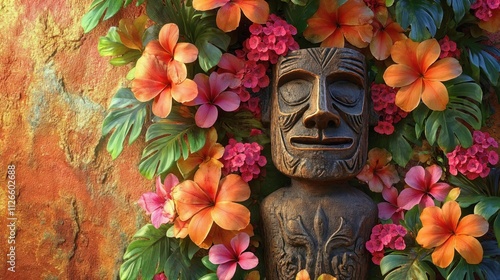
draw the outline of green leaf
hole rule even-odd
[[[443,17],[443,11],[439,0],[399,0],[396,5],[396,20],[404,30],[410,27],[409,37],[415,41],[421,41],[433,37],[436,33],[441,24]]]
[[[498,246],[500,247],[500,214],[497,214],[497,215],[493,223],[493,227],[494,233]]]
[[[474,39],[468,38],[470,39],[464,40],[464,45],[469,49],[468,54],[469,59],[471,64],[476,67],[480,69],[482,75],[486,76],[490,83],[495,86],[499,84],[500,72],[500,63],[492,54],[498,56],[500,55],[500,51],[491,46],[489,46],[483,43],[482,40]]]
[[[447,4],[453,8],[454,14],[454,18],[455,22],[458,22],[464,17],[465,13],[469,11],[471,4],[476,1],[474,0],[447,0]]]
[[[204,30],[199,29],[195,36],[195,41],[194,43],[198,49],[199,53],[198,59],[200,67],[206,72],[218,64],[222,55],[222,50],[227,50],[230,42],[230,37],[218,28],[206,28]],[[202,24],[203,26],[206,24]]]
[[[203,277],[198,280],[218,280],[218,278],[216,274],[217,273],[210,273],[203,276]]]
[[[128,63],[137,61],[141,55],[141,51],[129,48],[122,44],[121,40],[116,27],[111,27],[108,32],[107,35],[99,38],[98,47],[99,54],[102,56],[115,56],[115,58],[111,59],[110,63],[115,66],[120,66],[128,64]]]
[[[206,269],[203,265],[200,258],[195,258],[193,259],[189,258],[189,250],[190,244],[194,244],[188,239],[180,239],[179,247],[172,251],[164,265],[163,270],[168,279],[189,280],[196,280],[200,278],[207,273]]]
[[[210,262],[209,257],[210,256],[204,256],[201,261],[202,261],[203,265],[211,271],[216,271],[218,266],[219,265],[216,265]]]
[[[144,103],[137,100],[130,89],[126,88],[121,88],[115,95],[112,100],[109,108],[109,112],[103,121],[102,134],[104,136],[113,131],[108,141],[107,148],[113,159],[116,159],[123,149],[123,144],[128,134],[130,133],[129,140],[129,144],[133,143],[141,133],[148,111],[149,103]]]
[[[481,125],[481,111],[478,105],[482,98],[482,92],[480,86],[469,77],[463,75],[455,79],[445,82],[449,96],[449,102],[445,111],[433,111],[427,119],[425,127],[425,135],[430,145],[437,143],[446,153],[452,151],[458,144],[466,148],[472,145],[473,141],[469,126],[475,129],[480,129]]]
[[[171,9],[171,7],[167,7],[167,3],[166,2],[165,4],[163,0],[148,0],[146,4],[146,12],[149,18],[153,21],[159,25],[163,25],[170,22],[174,22],[170,18],[168,13],[168,9]]]
[[[319,5],[319,1],[309,0],[311,1],[303,1],[306,3],[303,5],[286,5],[284,13],[286,21],[291,24],[297,28],[297,32],[301,37],[302,32],[306,29],[307,25],[307,21],[317,10]],[[341,3],[337,3],[337,5],[341,5]]]
[[[382,137],[387,141],[388,145],[388,149],[391,153],[394,161],[401,166],[405,166],[411,158],[413,153],[412,145],[409,143],[416,143],[417,139],[415,136],[415,129],[412,122],[410,117],[407,117],[395,125],[395,130],[393,134],[387,137]]]
[[[139,169],[141,174],[148,179],[152,179],[156,175],[168,171],[181,156],[185,159],[189,154],[197,151],[203,147],[205,143],[205,130],[196,126],[193,115],[186,106],[173,106],[172,110],[167,119],[161,119],[149,127],[146,134],[146,141],[150,142],[144,149]]]
[[[166,230],[172,225],[163,225],[157,229],[152,225],[148,224],[140,229],[133,237],[133,241],[129,245],[123,257],[124,261],[120,268],[120,279],[124,280],[129,279],[138,279],[139,274],[144,279],[152,279],[155,274],[160,272],[158,268],[165,262],[173,246],[175,246],[176,239],[170,239],[166,237]]]
[[[487,220],[488,220],[495,214],[500,210],[500,197],[485,197],[478,202],[474,208],[474,213],[482,216]]]
[[[249,137],[252,129],[263,129],[263,126],[261,122],[255,118],[251,112],[246,110],[235,112],[222,112],[219,117],[218,124],[228,133],[232,134],[236,140],[240,141],[243,138]]]
[[[406,212],[404,216],[404,220],[401,221],[401,225],[405,227],[408,231],[412,233],[416,236],[419,230],[422,226],[420,218],[420,214],[419,207],[415,206]]]
[[[385,280],[415,279],[428,279],[427,274],[431,279],[435,279],[435,273],[432,268],[425,264],[422,260],[429,252],[425,250],[421,250],[420,252],[410,251],[412,252],[404,252],[392,253],[382,258],[380,265],[381,272],[385,275]]]
[[[102,17],[104,21],[108,19],[115,15],[121,8],[123,4],[123,0],[94,0],[91,5],[87,13],[83,17],[81,22],[81,26],[83,27],[85,33],[90,31],[97,26],[97,25]]]
[[[424,132],[425,128],[425,122],[424,122],[427,117],[429,113],[429,108],[422,103],[412,112],[413,119],[415,120],[415,134],[417,138],[420,138],[421,134]]]
[[[447,279],[453,280],[454,279],[474,280],[477,279],[496,279],[494,278],[485,278],[485,274],[489,274],[495,277],[497,276],[497,273],[486,272],[490,268],[486,265],[480,265],[482,264],[477,265],[469,264],[461,257],[458,263],[452,271],[448,274]],[[486,259],[483,259],[483,263],[484,261]]]

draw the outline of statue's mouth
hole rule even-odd
[[[351,148],[354,142],[352,138],[344,137],[324,137],[320,138],[316,137],[301,136],[299,137],[290,137],[290,143],[296,148],[300,149],[329,150],[343,150]]]

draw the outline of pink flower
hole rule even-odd
[[[141,207],[145,210],[148,215],[151,215],[151,221],[153,225],[158,229],[161,225],[161,224],[173,222],[176,217],[175,205],[173,199],[172,201],[171,192],[174,187],[179,184],[178,178],[173,174],[169,174],[165,179],[164,183],[162,185],[160,176],[157,177],[156,182],[156,193],[151,192],[145,193],[142,195],[138,202]]]
[[[390,135],[394,132],[394,128],[393,124],[396,124],[409,114],[395,105],[395,98],[397,90],[384,84],[377,84],[373,83],[371,86],[371,95],[374,106],[375,111],[379,116],[379,120],[377,126],[373,127],[376,133]]]
[[[398,203],[403,209],[408,210],[418,204],[423,208],[435,205],[433,199],[443,202],[451,188],[449,184],[443,182],[439,183],[442,173],[442,168],[435,164],[424,169],[422,166],[414,166],[406,173],[405,182],[409,187],[402,190],[398,199]]]
[[[394,166],[389,164],[392,159],[392,155],[384,149],[374,148],[369,151],[368,156],[367,165],[363,169],[357,176],[358,179],[367,183],[371,191],[376,192],[382,192],[384,188],[389,188],[395,183],[399,182],[398,174]]]
[[[198,87],[198,95],[194,100],[185,104],[189,106],[200,105],[195,115],[195,119],[197,126],[204,128],[210,127],[216,122],[218,115],[218,107],[224,111],[229,112],[236,110],[240,104],[240,99],[236,93],[228,89],[233,81],[233,77],[229,74],[219,74],[216,72],[212,72],[210,76],[200,73],[195,76],[194,81]]]
[[[231,173],[240,173],[242,178],[246,183],[258,177],[261,172],[261,168],[267,164],[267,161],[265,157],[260,154],[263,149],[264,148],[255,142],[251,143],[245,143],[237,142],[235,139],[231,138],[228,144],[225,148],[225,151],[222,160],[224,167],[222,171],[225,176]]]
[[[236,270],[238,264],[242,269],[247,270],[251,269],[257,266],[258,262],[258,258],[251,252],[243,252],[248,248],[250,240],[249,235],[245,233],[240,233],[230,240],[230,247],[222,244],[213,245],[209,251],[209,260],[214,264],[218,264],[217,273],[218,279],[225,280],[231,279],[234,275]]]
[[[398,192],[396,188],[393,187],[389,188],[385,188],[382,192],[382,197],[388,202],[382,202],[378,204],[378,212],[379,218],[384,220],[391,219],[395,225],[400,223],[398,222],[404,218],[404,209],[400,205],[398,199]]]
[[[407,247],[404,241],[404,237],[407,233],[407,230],[403,226],[399,225],[391,224],[377,224],[372,228],[372,232],[370,236],[370,240],[366,242],[365,246],[372,255],[372,260],[374,264],[380,265],[380,260],[384,257],[384,253],[385,249],[398,250],[403,250]]]
[[[154,275],[153,280],[168,280],[168,279],[163,272],[161,273],[157,273],[159,274]]]

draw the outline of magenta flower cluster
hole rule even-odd
[[[378,224],[372,228],[372,232],[370,238],[370,240],[366,242],[366,247],[368,251],[372,254],[372,260],[374,264],[379,265],[381,260],[384,256],[384,250],[388,248],[392,250],[403,250],[407,247],[404,240],[404,236],[407,234],[407,230],[401,225],[389,224]]]
[[[251,143],[247,143],[237,142],[234,138],[230,138],[227,146],[225,146],[225,150],[222,159],[224,166],[222,171],[225,176],[232,173],[239,173],[244,181],[248,182],[258,177],[261,172],[261,168],[265,166],[267,162],[266,158],[260,154],[263,149],[264,148],[255,142]]]
[[[486,132],[474,131],[473,134],[473,145],[466,149],[459,145],[451,152],[447,154],[449,165],[449,170],[452,175],[457,175],[459,171],[461,173],[471,180],[475,179],[479,177],[483,178],[487,177],[490,171],[488,164],[494,165],[498,163],[499,159],[498,153],[490,148],[498,148],[498,142]]]
[[[457,43],[453,41],[448,38],[447,34],[443,39],[439,40],[439,42],[441,49],[440,58],[450,57],[457,58],[457,60],[460,56],[460,51],[457,47]]]
[[[272,13],[265,25],[255,24],[257,23],[252,24],[249,29],[251,34],[250,37],[243,42],[244,50],[248,59],[254,61],[268,61],[272,64],[276,64],[279,57],[287,55],[289,50],[296,50],[300,48],[298,44],[292,36],[297,34],[297,30],[293,25],[289,24],[284,20]]]
[[[471,9],[475,10],[475,13],[474,13],[476,17],[483,21],[488,21],[492,17],[493,13],[492,11],[500,8],[500,0],[477,0],[471,5]]]
[[[402,119],[406,117],[408,113],[402,110],[396,106],[395,102],[395,98],[397,90],[388,86],[384,84],[379,84],[373,83],[371,87],[371,93],[374,109],[379,116],[379,120],[377,126],[374,127],[374,129],[377,133],[382,134],[391,135],[394,131],[394,124],[398,123]]]

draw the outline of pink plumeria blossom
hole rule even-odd
[[[396,188],[393,187],[389,188],[385,188],[382,192],[382,197],[388,202],[380,202],[378,205],[378,214],[380,219],[384,220],[391,219],[395,225],[400,223],[398,222],[404,218],[404,210],[401,206],[398,200],[398,192]]]
[[[223,53],[218,65],[217,73],[226,73],[231,74],[232,80],[229,86],[231,89],[239,95],[241,102],[249,101],[250,95],[243,85],[243,80],[245,77],[247,70],[246,62],[242,59],[232,54],[228,53]]]
[[[369,151],[368,156],[367,165],[363,169],[357,176],[358,179],[367,183],[371,191],[376,192],[382,192],[384,188],[389,188],[395,183],[399,182],[399,177],[394,165],[389,164],[392,159],[392,156],[387,150],[378,148],[374,148]]]
[[[219,244],[212,246],[209,251],[209,260],[214,264],[218,264],[217,273],[218,279],[225,280],[231,279],[235,273],[238,265],[245,270],[249,270],[255,268],[258,264],[258,258],[251,252],[243,252],[249,247],[250,239],[249,235],[242,232],[232,238],[229,245]]]
[[[146,211],[147,215],[151,215],[151,221],[154,227],[159,228],[163,224],[173,222],[176,217],[175,205],[173,199],[172,201],[171,192],[174,187],[179,184],[178,178],[173,174],[167,175],[163,184],[162,185],[160,175],[156,179],[156,192],[148,192],[143,194],[137,203]]]
[[[414,166],[406,173],[405,181],[408,186],[409,187],[402,190],[398,198],[398,203],[403,209],[408,210],[418,204],[423,208],[435,205],[433,199],[440,201],[444,201],[451,188],[449,184],[442,182],[437,182],[440,180],[442,173],[442,168],[435,164],[424,168],[421,166]]]
[[[189,106],[200,105],[195,115],[195,120],[198,127],[205,128],[211,127],[216,121],[218,117],[218,107],[224,111],[229,112],[235,111],[240,106],[240,98],[235,92],[230,90],[229,87],[233,82],[233,78],[231,74],[226,73],[220,74],[216,72],[212,72],[210,76],[200,73],[195,76],[194,80],[198,87],[198,96],[192,101],[185,104]]]

